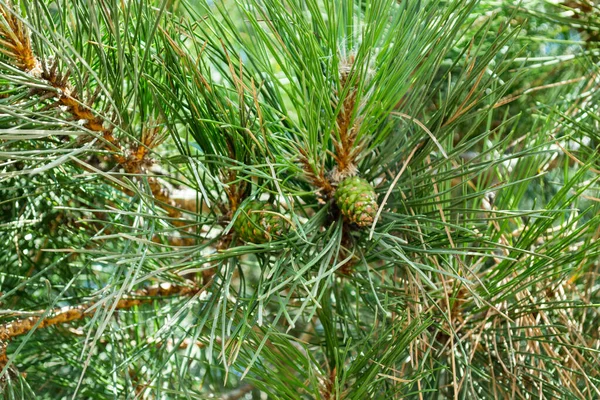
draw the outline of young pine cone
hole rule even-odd
[[[243,206],[234,224],[234,230],[243,241],[251,243],[260,244],[265,243],[282,236],[288,231],[288,222],[278,213],[273,205],[259,201],[252,201]]]
[[[362,178],[356,177],[349,177],[340,182],[334,195],[336,203],[340,211],[346,220],[361,227],[367,227],[372,225],[378,208],[374,189],[372,185]]]

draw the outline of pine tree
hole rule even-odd
[[[600,12],[591,2],[526,0],[518,4],[488,0],[416,1],[376,0],[135,0],[0,0],[0,390],[6,399],[206,399],[383,399],[600,398],[599,238],[600,234],[598,43]]]

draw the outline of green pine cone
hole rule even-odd
[[[288,226],[288,222],[281,216],[277,212],[273,205],[259,201],[253,201],[243,206],[234,224],[234,230],[243,241],[258,244],[265,243],[282,236],[287,232]]]
[[[340,182],[337,188],[334,196],[337,205],[345,219],[361,227],[367,227],[372,225],[378,208],[374,189],[372,185],[362,178],[356,177],[349,177]]]

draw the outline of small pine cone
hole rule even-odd
[[[253,201],[243,206],[234,224],[234,230],[243,241],[258,244],[265,243],[282,236],[287,232],[288,227],[288,223],[276,210],[271,204],[258,201]]]
[[[337,206],[346,220],[361,227],[367,227],[372,225],[378,208],[374,189],[372,185],[362,178],[356,177],[349,177],[340,182],[334,195]]]

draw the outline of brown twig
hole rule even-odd
[[[43,310],[38,313],[47,315],[33,316],[27,318],[17,319],[4,324],[0,325],[0,372],[4,369],[8,361],[6,354],[6,349],[9,341],[13,338],[26,334],[32,330],[44,328],[55,325],[79,320],[94,315],[100,308],[93,302],[87,302],[76,306],[57,308],[47,313]],[[210,283],[201,288],[191,283],[187,286],[164,283],[139,290],[130,294],[125,295],[120,298],[115,306],[115,310],[128,309],[141,304],[148,303],[160,298],[179,296],[191,296],[205,289]]]
[[[92,302],[88,302],[72,307],[65,307],[54,309],[46,316],[34,316],[9,322],[0,326],[0,338],[5,337],[9,340],[13,338],[27,333],[35,328],[45,328],[53,325],[60,324],[77,320],[93,315],[99,308],[91,308],[96,304]],[[199,290],[195,285],[183,286],[166,283],[145,288],[128,295],[124,295],[117,303],[114,309],[127,309],[141,304],[150,302],[159,297],[186,296],[196,294]]]
[[[91,131],[100,133],[105,141],[108,149],[112,150],[111,155],[113,161],[120,165],[127,174],[143,174],[147,173],[146,167],[151,164],[149,157],[150,150],[160,144],[165,137],[159,133],[158,127],[149,128],[142,131],[142,140],[140,144],[135,144],[129,152],[121,145],[119,140],[114,135],[114,129],[112,124],[106,124],[103,118],[95,114],[90,105],[84,103],[75,90],[68,81],[68,74],[63,75],[57,71],[57,65],[53,64],[49,69],[44,65],[41,77],[57,90],[58,99],[57,104],[66,107],[68,111],[75,119],[85,121],[83,126]],[[153,198],[161,203],[171,218],[182,218],[182,213],[178,204],[170,198],[169,190],[155,177],[149,176],[147,181]],[[185,221],[176,221],[175,226],[182,226]]]
[[[150,151],[159,145],[165,137],[156,127],[143,130],[142,134],[141,143],[134,145],[129,151],[123,147],[114,134],[114,124],[108,121],[94,110],[92,106],[97,95],[91,95],[86,103],[69,81],[69,71],[63,73],[59,71],[57,61],[51,64],[37,58],[31,45],[30,32],[15,12],[10,0],[4,5],[0,5],[0,51],[11,59],[16,67],[33,76],[44,80],[55,90],[43,89],[34,89],[42,97],[54,97],[58,99],[50,107],[62,106],[75,120],[83,121],[83,127],[93,132],[100,134],[104,141],[106,149],[111,151],[111,159],[122,167],[127,174],[147,174],[147,167],[153,162],[149,159]],[[180,227],[187,225],[183,220],[182,206],[175,200],[171,199],[169,189],[155,177],[148,175],[147,180],[150,191],[153,197],[174,221],[174,225]],[[181,240],[184,245],[194,245],[194,238],[186,237]],[[128,194],[133,194],[124,186],[118,188]]]
[[[7,345],[10,338],[7,332],[1,331],[0,332],[0,370],[2,370],[8,361],[6,354]]]

